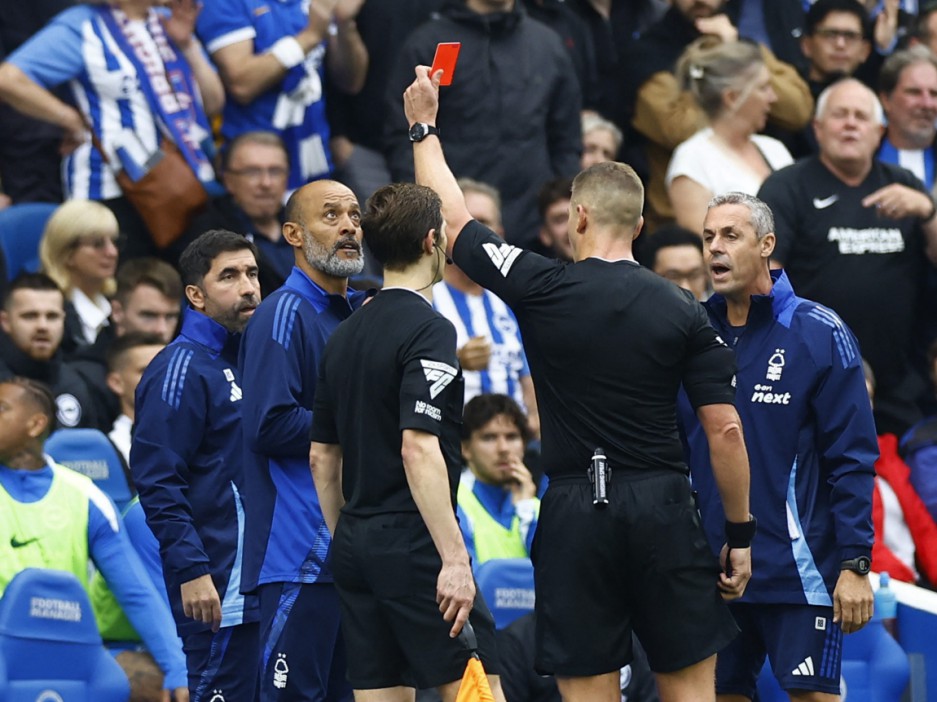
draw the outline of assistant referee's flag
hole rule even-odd
[[[460,686],[456,702],[494,702],[494,698],[490,688],[487,676],[477,653],[473,653],[467,664]]]
[[[459,638],[472,653],[463,675],[457,697],[455,702],[494,702],[494,698],[490,688],[487,676],[477,653],[477,640],[470,623],[466,620]]]

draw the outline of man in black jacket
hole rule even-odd
[[[58,424],[63,427],[80,427],[103,428],[96,414],[91,391],[87,384],[69,363],[63,361],[60,346],[64,332],[64,296],[55,283],[43,274],[24,273],[16,277],[9,285],[0,314],[0,380],[20,376],[45,383],[51,388],[56,401]]]
[[[528,16],[516,0],[449,0],[442,8],[439,17],[413,30],[400,53],[388,85],[387,150],[391,170],[395,180],[413,180],[413,161],[400,96],[412,79],[414,65],[431,65],[437,42],[461,42],[462,46],[452,85],[443,89],[440,131],[449,136],[447,158],[457,176],[472,178],[495,186],[504,200],[503,222],[507,240],[515,244],[532,245],[538,236],[537,192],[544,181],[578,172],[581,146],[580,117],[580,88],[570,56],[555,32]]]

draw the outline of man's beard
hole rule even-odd
[[[311,235],[306,233],[303,238],[303,254],[308,264],[313,268],[335,278],[347,278],[361,273],[364,267],[364,259],[361,244],[353,237],[341,237],[330,250],[321,244]],[[350,242],[355,243],[359,254],[355,260],[337,256],[343,245]]]

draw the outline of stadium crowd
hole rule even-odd
[[[330,556],[331,525],[308,467],[318,369],[330,336],[383,286],[384,270],[368,244],[369,198],[388,184],[415,181],[439,190],[414,157],[414,143],[438,137],[470,218],[500,237],[483,245],[506,279],[522,248],[574,268],[577,205],[572,178],[604,161],[630,163],[647,193],[633,253],[642,266],[709,304],[718,332],[737,351],[740,379],[755,362],[760,382],[781,381],[789,339],[752,350],[755,316],[736,319],[725,279],[743,268],[715,213],[742,206],[763,249],[762,296],[799,295],[823,306],[812,336],[833,333],[848,381],[810,375],[811,411],[828,419],[815,448],[821,463],[837,452],[855,457],[855,475],[838,485],[856,493],[854,534],[811,534],[839,546],[832,560],[871,559],[871,570],[933,590],[937,581],[937,2],[928,0],[128,0],[2,2],[0,14],[0,414],[18,413],[0,444],[0,500],[14,517],[0,517],[2,592],[17,568],[46,565],[84,572],[105,643],[114,647],[139,699],[214,700],[260,700],[348,699],[351,691]],[[475,568],[491,558],[531,558],[547,484],[540,446],[549,443],[544,397],[527,355],[557,372],[576,358],[547,359],[511,304],[447,258],[427,286],[433,308],[451,323],[464,396],[458,400],[461,445],[449,447],[464,469],[454,494],[459,533]],[[100,429],[120,451],[139,496],[119,514],[110,498],[42,458],[42,442],[56,427]],[[533,674],[534,621],[527,616],[499,633],[503,695],[510,701],[560,699],[556,685]],[[418,134],[402,97],[418,66],[431,66],[438,42],[462,43],[451,85],[439,87],[436,123]],[[714,474],[695,412],[684,394],[678,414],[691,475],[705,494]],[[617,687],[624,701],[659,699],[639,635]],[[52,552],[39,546],[52,535],[33,504],[70,513],[69,538]],[[38,270],[1,257],[34,229]],[[756,384],[751,403],[788,405],[791,397]],[[445,363],[424,371],[441,393],[448,383]],[[834,439],[863,429],[868,410],[870,434],[848,447]],[[759,428],[742,412],[750,456],[766,450],[747,434]],[[415,674],[400,683],[425,688],[449,682]],[[53,205],[28,219],[11,216],[34,202]],[[830,581],[814,606],[846,588]],[[759,224],[760,205],[774,215],[770,233]],[[725,514],[710,488],[706,510]],[[875,544],[862,542],[864,509]],[[875,405],[863,405],[862,370]],[[706,526],[715,558],[723,541]],[[793,313],[771,319],[789,331]],[[35,485],[18,480],[23,470],[35,472]],[[387,583],[391,599],[408,584]],[[750,461],[753,476],[770,457]]]

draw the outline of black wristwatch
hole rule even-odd
[[[418,122],[413,124],[409,131],[409,138],[411,142],[421,142],[426,136],[433,135],[439,136],[439,131],[437,127],[424,123]]]
[[[860,575],[867,575],[871,569],[871,559],[865,556],[861,556],[851,559],[843,560],[841,563],[841,570],[850,570]]]

